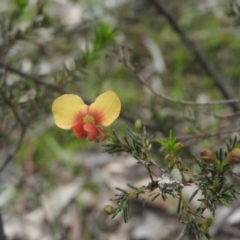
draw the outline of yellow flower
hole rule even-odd
[[[88,140],[96,142],[100,142],[106,140],[106,134],[100,126],[108,126],[114,122],[118,117],[120,113],[121,107],[121,103],[119,98],[114,91],[108,90],[110,91],[105,92],[98,96],[94,102],[89,106],[85,104],[82,98],[77,95],[71,94],[65,94],[55,99],[52,105],[52,110],[55,123],[59,128],[69,130],[67,129],[71,129],[78,138],[81,138],[87,136]]]

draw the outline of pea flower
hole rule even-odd
[[[121,103],[119,98],[114,91],[108,90],[110,91],[105,92],[98,96],[94,102],[89,106],[85,104],[81,97],[77,95],[71,94],[65,94],[55,99],[52,105],[52,110],[55,123],[59,128],[67,130],[71,129],[78,138],[88,137],[87,138],[89,141],[100,142],[105,140],[107,136],[101,126],[107,127],[114,122],[120,114]]]

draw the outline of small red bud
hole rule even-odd
[[[201,150],[200,155],[201,160],[206,163],[214,163],[216,159],[216,155],[215,154],[211,149],[205,148]]]
[[[230,165],[232,165],[239,164],[240,162],[240,148],[234,148],[236,149],[231,150],[227,156],[227,160]]]

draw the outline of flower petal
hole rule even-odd
[[[84,126],[85,124],[86,123],[80,122],[76,124],[72,127],[72,130],[77,138],[83,138],[83,137],[87,136],[87,132],[84,130]]]
[[[88,138],[89,141],[100,142],[104,141],[106,138],[107,137],[105,132],[99,127],[96,126],[92,124],[85,124],[83,128],[87,132]]]
[[[119,98],[116,94],[116,93],[110,90],[100,95],[96,98],[95,102],[90,105],[89,108],[88,113],[89,115],[94,117],[95,122],[96,126],[97,124],[101,124],[103,126],[108,126],[119,116],[121,108],[121,103]]]
[[[81,115],[84,115],[84,112],[86,112],[87,106],[79,96],[72,94],[65,94],[55,99],[52,105],[52,110],[55,123],[59,128],[66,129],[71,129],[74,124],[75,123],[81,119]]]

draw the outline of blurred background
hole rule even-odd
[[[102,240],[126,239],[131,240],[175,240],[185,226],[179,222],[176,214],[177,202],[172,199],[164,202],[160,197],[153,202],[147,198],[145,207],[141,206],[141,201],[133,200],[131,204],[130,222],[125,224],[120,215],[113,219],[102,212],[103,208],[115,194],[115,187],[127,188],[126,183],[140,186],[149,182],[147,170],[136,164],[136,160],[126,154],[110,155],[104,153],[102,145],[75,138],[71,131],[64,131],[55,126],[51,112],[51,106],[54,99],[64,93],[79,94],[87,104],[93,102],[98,95],[110,89],[117,93],[123,103],[120,118],[106,131],[111,131],[111,127],[122,137],[127,133],[127,127],[133,128],[135,120],[142,119],[148,131],[153,137],[153,158],[160,164],[164,164],[164,152],[156,142],[157,138],[166,138],[172,129],[173,135],[184,144],[183,157],[187,164],[194,164],[193,154],[198,154],[202,147],[217,149],[225,146],[226,139],[237,135],[240,129],[239,122],[240,104],[230,101],[225,104],[207,105],[203,103],[240,98],[240,34],[239,30],[240,18],[240,1],[206,0],[197,1],[185,0],[180,1],[168,0],[30,0],[0,0],[0,205],[4,231],[8,240]],[[231,208],[219,206],[212,231],[215,235],[214,239],[240,239],[240,223],[239,204],[237,201]],[[125,49],[134,70],[122,63],[119,48]],[[233,177],[232,181],[239,184],[239,179]]]

